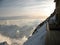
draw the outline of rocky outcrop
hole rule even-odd
[[[9,45],[6,41],[5,42],[1,42],[0,45]]]

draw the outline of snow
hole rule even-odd
[[[47,27],[45,26],[47,26],[47,22],[45,22],[42,26],[37,29],[34,33],[24,44],[25,45],[45,45],[45,39],[47,31]],[[54,22],[55,18],[55,16],[54,16],[50,18],[49,21],[50,23]]]
[[[45,24],[37,30],[39,32],[36,33],[27,40],[24,44],[25,45],[44,45],[45,43],[45,36],[47,31],[46,30],[46,24]]]

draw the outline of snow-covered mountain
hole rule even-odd
[[[55,13],[54,11],[53,15],[52,13],[50,17],[49,17],[43,22],[39,25],[37,27],[33,33],[31,37],[27,38],[29,39],[23,44],[26,45],[45,45],[46,36],[47,32],[47,27],[48,29],[47,25],[48,27],[48,22],[52,23],[53,22],[55,21],[55,15],[54,17]]]

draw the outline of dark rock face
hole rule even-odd
[[[56,18],[55,22],[50,23],[49,21],[49,26],[50,30],[60,30],[60,0],[55,0],[56,4],[55,16]]]
[[[55,24],[52,20],[52,23],[48,22],[49,24],[48,23],[49,27],[49,31],[47,31],[46,39],[45,44],[48,45],[60,45],[60,0],[55,0],[56,4],[56,12],[55,13],[56,17]]]
[[[5,42],[0,43],[0,45],[8,45],[8,44],[5,40]]]
[[[60,45],[60,31],[49,31],[47,34],[46,38],[45,45]]]
[[[56,20],[59,25],[60,23],[60,0],[56,0],[55,3],[56,1]]]

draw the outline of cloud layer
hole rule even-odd
[[[13,6],[17,7],[16,6],[20,7],[29,6],[35,5],[39,5],[43,4],[43,2],[47,3],[45,2],[51,2],[53,0],[1,0],[0,3],[1,3],[0,6],[3,7],[15,7]]]
[[[18,15],[20,16],[20,15],[35,15],[35,14],[38,15],[39,14],[39,15],[44,15],[45,14],[45,15],[48,15],[48,14],[45,14],[45,13],[47,13],[47,11],[43,11],[46,10],[48,8],[49,12],[48,13],[51,12],[50,10],[52,10],[52,8],[51,8],[51,3],[53,5],[53,0],[0,0],[0,16],[17,16]],[[43,12],[44,14],[40,13]],[[44,13],[44,12],[46,12]],[[51,8],[51,9],[50,8]],[[50,10],[49,9],[50,9]]]

